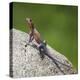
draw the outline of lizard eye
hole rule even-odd
[[[30,19],[30,22],[32,22],[32,19]]]

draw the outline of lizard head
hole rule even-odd
[[[32,19],[30,18],[26,18],[27,23],[30,23],[28,24],[32,23]]]
[[[30,28],[33,28],[33,23],[31,18],[26,18],[26,20]]]

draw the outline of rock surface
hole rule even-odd
[[[26,47],[25,46],[25,45],[28,41],[29,35],[27,33],[14,29],[12,29],[12,35],[10,36],[13,36],[11,40],[10,38],[10,43],[12,40],[12,43],[10,49],[11,53],[10,51],[10,74],[11,76],[16,78],[23,77],[27,77],[42,76],[48,76],[59,75],[63,75],[63,74],[56,65],[53,61],[46,56],[44,56],[46,57],[42,60],[39,55],[39,51],[35,48],[33,48],[33,47],[29,45]],[[72,65],[70,61],[63,55],[58,52],[54,49],[52,48],[48,45],[47,44],[47,48],[50,54],[51,55],[57,60],[67,65],[68,65],[68,66],[63,65],[58,62],[56,63],[60,66],[61,70],[63,70],[65,74],[73,74],[77,72],[74,70]],[[70,67],[68,67],[69,65]],[[34,44],[34,41],[33,42]]]

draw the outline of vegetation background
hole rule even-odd
[[[14,2],[13,5],[13,27],[17,29],[21,30],[25,32],[28,32],[29,31],[27,23],[25,19],[27,18],[25,17],[29,17],[32,18],[33,22],[34,22],[35,26],[41,34],[42,38],[46,40],[49,45],[67,57],[73,64],[76,69],[78,69],[78,7],[76,6],[59,5],[54,5],[44,4],[40,4],[26,3],[22,3]]]

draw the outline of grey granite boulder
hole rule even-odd
[[[25,45],[28,41],[29,35],[26,33],[19,30],[13,29],[12,29],[10,33],[10,76],[15,78],[24,77],[33,77],[38,76],[36,77],[41,76],[47,76],[60,75],[64,75],[61,71],[61,70],[66,74],[73,74],[78,73],[73,69],[73,65],[72,64],[65,56],[55,50],[56,49],[51,48],[48,44],[47,46],[48,52],[52,57],[58,61],[59,61],[59,62],[57,62],[56,62],[60,68],[60,70],[57,66],[54,61],[53,61],[46,56],[44,56],[46,57],[42,60],[39,55],[39,51],[35,48],[29,45],[26,48]],[[34,40],[32,43],[34,44]],[[69,66],[64,66],[67,65]],[[59,63],[60,62],[61,62],[61,63]],[[62,63],[64,63],[62,64],[61,64]]]

